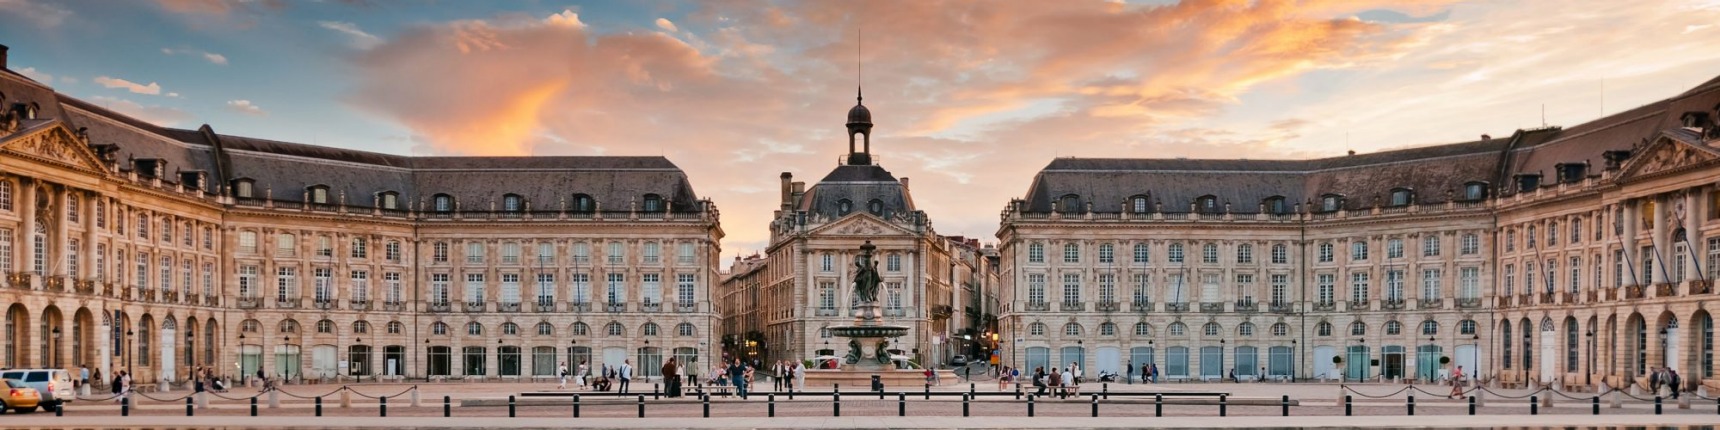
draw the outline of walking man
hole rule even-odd
[[[1133,378],[1134,369],[1132,361],[1127,363],[1124,371],[1123,376],[1127,384],[1132,384]]]
[[[735,387],[736,393],[743,399],[747,398],[745,375],[747,370],[743,360],[736,358],[731,366],[727,370],[731,382]]]
[[[630,360],[624,360],[624,361],[619,370],[619,375],[620,383],[618,393],[624,394],[627,393],[633,373],[633,369],[630,363]]]
[[[557,389],[565,389],[566,387],[568,375],[568,370],[565,362],[561,362],[558,367],[559,384]]]

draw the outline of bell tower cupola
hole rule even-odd
[[[872,164],[870,156],[870,133],[873,126],[869,109],[863,105],[863,95],[857,87],[857,104],[848,111],[846,127],[849,140],[849,152],[846,165],[868,165]],[[857,140],[860,145],[857,151],[856,145]]]

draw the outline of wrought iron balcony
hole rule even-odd
[[[1137,301],[1131,303],[1131,311],[1138,313],[1147,313],[1153,311],[1154,307],[1153,303],[1149,301]]]
[[[1190,308],[1189,304],[1185,302],[1186,303],[1166,303],[1166,311],[1168,312],[1181,313],[1188,312]]]
[[[1688,281],[1688,285],[1687,290],[1689,295],[1708,294],[1713,291],[1712,285],[1712,281],[1704,279]]]
[[[1676,285],[1671,283],[1660,283],[1655,285],[1655,297],[1671,297],[1677,295],[1676,289]]]
[[[1346,302],[1346,311],[1366,311],[1371,310],[1371,302],[1363,300],[1365,301],[1356,301]]]
[[[903,317],[907,315],[907,309],[898,307],[894,308],[890,308],[886,307],[888,308],[883,309],[883,315],[889,317]]]
[[[358,310],[360,311],[369,310],[371,305],[370,301],[366,300],[349,300],[349,305],[348,309],[353,310]]]
[[[815,316],[826,317],[839,316],[838,310],[833,308],[819,308],[815,310]]]
[[[497,311],[500,312],[517,313],[522,311],[522,303],[515,301],[504,301],[498,303],[498,307]]]
[[[336,308],[334,300],[326,299],[314,299],[313,304],[314,308],[321,310],[330,310]]]
[[[1599,291],[1597,290],[1591,289],[1585,292],[1586,303],[1594,303],[1598,302],[1599,296]]]
[[[1442,299],[1420,299],[1418,302],[1418,309],[1443,309],[1445,306],[1445,301]]]
[[[1029,302],[1025,304],[1026,311],[1033,311],[1044,312],[1050,310],[1050,306],[1048,302]]]
[[[464,302],[463,311],[470,313],[483,312],[487,310],[486,302],[482,301],[468,301]]]
[[[1100,312],[1115,312],[1119,311],[1120,307],[1120,303],[1112,301],[1113,302],[1100,302],[1096,303],[1096,310]]]
[[[96,285],[94,281],[83,280],[76,282],[75,290],[77,294],[93,295],[96,289]]]
[[[1382,310],[1403,310],[1407,304],[1404,299],[1399,298],[1397,299],[1388,299],[1382,302]]]
[[[544,313],[555,312],[556,308],[553,298],[536,302],[534,308],[535,312]]]
[[[690,313],[697,312],[697,303],[676,303],[674,307],[676,312],[685,313]]]
[[[1084,302],[1060,302],[1059,309],[1065,312],[1074,312],[1085,311],[1086,307]]]
[[[652,302],[648,301],[641,304],[641,311],[649,313],[656,313],[661,312],[662,308],[662,303],[658,302]]]
[[[202,299],[205,306],[215,307],[220,306],[220,296],[209,295],[211,296],[203,296]]]
[[[1628,300],[1644,298],[1646,289],[1643,285],[1629,285],[1625,287],[1624,299]]]
[[[296,309],[302,307],[302,298],[293,298],[289,299],[277,299],[275,308],[288,309]]]
[[[1482,307],[1482,298],[1460,298],[1456,300],[1456,307],[1463,309],[1474,309]]]
[[[241,309],[255,309],[261,307],[262,299],[257,297],[239,297],[237,300],[237,307]]]
[[[1336,306],[1335,302],[1327,301],[1322,302],[1316,302],[1312,304],[1312,309],[1315,311],[1321,311],[1328,312],[1336,310]]]
[[[382,310],[387,311],[405,311],[405,304],[402,302],[382,302]]]
[[[614,313],[625,312],[626,310],[626,303],[606,303],[604,307],[605,307],[606,312]]]
[[[1548,292],[1539,295],[1538,304],[1551,304],[1555,303],[1556,299],[1556,293]]]
[[[574,312],[591,312],[592,308],[591,302],[576,301],[570,303],[569,311]]]
[[[1224,311],[1223,303],[1215,303],[1201,302],[1199,305],[1199,311],[1203,313],[1219,313]]]
[[[1268,311],[1274,313],[1290,313],[1294,312],[1294,308],[1292,304],[1288,302],[1271,302],[1268,306]]]
[[[433,301],[428,304],[429,311],[434,312],[447,312],[451,311],[451,302],[439,302]]]
[[[1250,300],[1240,300],[1235,302],[1234,306],[1235,312],[1258,312],[1259,308],[1258,303]]]

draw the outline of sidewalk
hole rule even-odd
[[[1717,422],[1713,415],[1632,415],[1598,416],[1566,415],[1445,416],[1421,418],[1411,421],[1399,416],[1334,417],[1328,416],[1278,417],[1175,417],[1130,419],[1073,417],[1007,417],[891,416],[755,418],[495,418],[476,423],[470,418],[401,417],[294,417],[287,423],[277,417],[223,416],[201,417],[142,416],[126,417],[56,417],[50,414],[7,415],[7,427],[158,428],[167,427],[324,428],[376,427],[381,428],[541,428],[564,427],[577,423],[579,427],[597,429],[698,428],[702,429],[753,428],[768,426],[821,429],[881,428],[904,429],[993,428],[1138,428],[1142,426],[1212,428],[1342,427],[1369,428],[1509,427],[1710,426]]]

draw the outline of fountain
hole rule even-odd
[[[829,327],[833,336],[849,339],[847,343],[849,350],[844,359],[844,369],[874,371],[894,368],[888,348],[891,339],[903,336],[907,333],[908,327],[881,324],[882,313],[876,299],[881,282],[877,269],[877,263],[872,257],[872,251],[877,248],[867,240],[861,247],[856,263],[853,293],[858,304],[854,311],[855,324],[851,326]],[[864,346],[872,346],[869,351]]]

